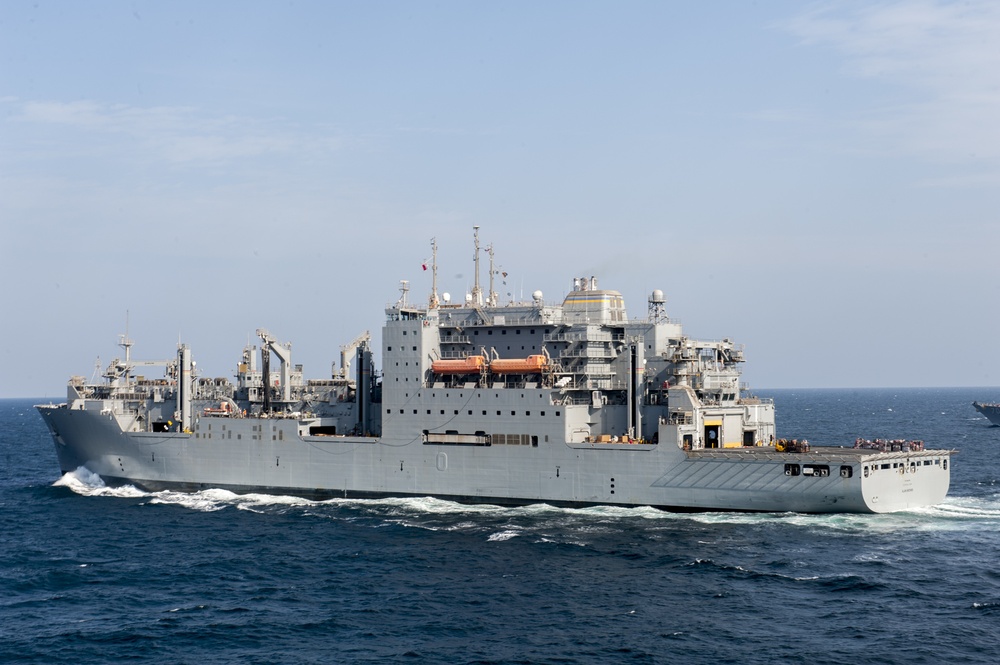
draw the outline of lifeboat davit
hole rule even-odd
[[[543,355],[531,355],[526,358],[514,359],[495,359],[490,364],[491,371],[495,374],[535,374],[540,373],[547,367],[548,359]]]
[[[467,357],[463,359],[453,359],[439,360],[432,362],[432,370],[435,374],[442,375],[452,375],[479,374],[486,365],[486,357],[477,355]]]

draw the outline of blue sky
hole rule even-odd
[[[755,387],[999,386],[997,286],[1000,243],[1000,5],[991,2],[715,3],[625,2],[23,2],[0,2],[0,280],[0,396],[60,397],[69,374],[91,375],[97,358],[107,365],[128,319],[137,359],[171,357],[179,339],[189,344],[205,376],[232,376],[243,345],[259,326],[293,343],[293,358],[313,379],[327,376],[341,346],[366,329],[377,335],[400,279],[410,279],[413,298],[426,297],[431,279],[420,267],[438,238],[441,290],[460,295],[471,287],[473,224],[509,278],[497,289],[506,300],[541,289],[547,301],[561,301],[576,276],[597,275],[601,286],[623,292],[631,317],[644,316],[648,292],[663,289],[668,311],[693,337],[733,339],[746,345],[745,380]]]

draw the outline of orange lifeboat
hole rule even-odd
[[[486,357],[479,355],[475,356],[469,356],[463,359],[455,359],[437,360],[432,363],[432,370],[435,374],[442,375],[452,375],[479,374],[486,365]]]
[[[490,364],[491,371],[496,374],[535,374],[540,373],[547,367],[548,359],[543,355],[531,355],[526,358],[518,359],[495,359]]]

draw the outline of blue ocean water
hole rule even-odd
[[[780,436],[808,438],[815,445],[850,445],[857,436],[924,439],[930,447],[956,447],[950,496],[938,507],[891,515],[671,514],[649,509],[466,506],[432,499],[312,502],[288,497],[240,496],[217,490],[188,494],[107,488],[84,473],[60,478],[51,440],[29,400],[0,400],[0,662],[49,663],[582,663],[996,663],[1000,634],[1000,431],[972,409],[971,401],[1000,399],[997,389],[762,390],[776,401]]]

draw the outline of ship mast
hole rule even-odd
[[[124,377],[127,384],[131,367],[130,350],[134,343],[129,337],[128,333],[129,329],[129,312],[127,309],[126,314],[126,329],[125,334],[119,336],[119,346],[125,350]]]
[[[486,249],[489,256],[489,294],[487,304],[494,307],[497,305],[498,299],[498,295],[494,289],[494,277],[495,273],[494,262],[494,248],[492,242]]]
[[[474,286],[472,292],[472,303],[480,307],[483,303],[482,292],[480,285],[479,254],[480,249],[479,238],[479,227],[477,224],[474,228],[474,236],[475,252],[474,256],[475,276]]]
[[[429,309],[436,309],[439,305],[439,300],[437,286],[437,249],[436,238],[431,238],[432,256],[432,261],[431,265],[432,269],[432,290],[429,302]]]

